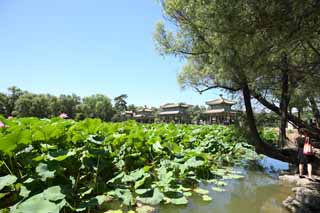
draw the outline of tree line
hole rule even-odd
[[[30,117],[49,118],[58,116],[62,113],[66,113],[69,118],[80,120],[86,118],[99,118],[105,121],[117,121],[121,120],[121,113],[125,110],[135,110],[137,107],[133,105],[128,105],[126,100],[127,96],[124,94],[114,98],[114,104],[112,104],[112,100],[104,94],[97,94],[82,98],[76,94],[66,95],[64,94],[57,96],[49,94],[36,94],[21,90],[21,89],[15,86],[13,86],[8,88],[8,92],[4,93],[0,92],[0,114],[5,116],[24,117]]]

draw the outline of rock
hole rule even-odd
[[[320,190],[320,178],[316,176],[313,177],[318,181],[311,181],[307,178],[299,178],[299,175],[295,174],[296,175],[283,175],[279,176],[279,180],[280,180],[287,183],[291,184],[295,186],[299,186],[313,188]]]
[[[301,187],[295,187],[297,188],[293,188],[293,190],[295,193],[295,199],[299,202],[311,208],[316,208],[314,209],[320,210],[320,193],[318,190],[309,188]]]
[[[299,213],[320,212],[320,183],[319,178],[315,176],[315,178],[319,181],[310,181],[309,179],[305,178],[301,178],[300,179],[298,175],[282,175],[284,176],[279,176],[279,179],[283,181],[287,182],[296,186],[291,190],[295,193],[294,197],[289,196],[285,201],[284,199],[283,204],[290,212]]]
[[[290,196],[287,199],[282,202],[283,206],[288,210],[291,212],[296,213],[313,213],[314,211],[310,209],[306,206],[303,205],[299,202]]]

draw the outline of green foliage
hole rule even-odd
[[[223,179],[240,178],[239,174],[233,172],[230,167],[240,164],[246,159],[256,158],[251,146],[247,145],[245,139],[236,135],[233,127],[217,126],[204,126],[161,124],[142,125],[132,121],[120,123],[105,123],[98,119],[88,119],[78,122],[56,118],[50,119],[23,118],[6,120],[2,116],[1,120],[9,127],[1,130],[0,148],[0,209],[6,209],[10,207],[13,212],[27,212],[34,207],[34,211],[58,212],[62,210],[81,211],[94,208],[111,199],[118,199],[126,206],[135,206],[137,202],[153,205],[157,205],[162,202],[183,205],[188,203],[188,197],[195,193],[203,195],[209,193],[198,187],[198,183],[203,180],[211,182],[217,186],[224,186]],[[209,200],[208,196],[203,199]]]
[[[263,140],[269,143],[275,143],[275,145],[278,140],[279,136],[277,130],[274,128],[262,128],[260,131],[260,135]]]
[[[0,93],[0,114],[7,116],[13,115],[15,117],[29,117],[50,118],[55,117],[62,113],[66,113],[69,118],[73,118],[78,120],[82,120],[85,118],[99,118],[105,121],[110,121],[115,112],[111,103],[111,101],[107,96],[100,94],[93,95],[82,99],[78,96],[74,94],[70,95],[64,95],[56,96],[48,94],[36,94],[25,91],[24,92],[20,89],[16,87],[10,87],[8,90],[9,94]]]
[[[77,116],[82,116],[88,118],[99,118],[105,121],[110,121],[113,114],[113,111],[111,101],[108,97],[101,94],[98,94],[87,97],[85,97],[80,105],[77,106],[77,111],[82,114]]]

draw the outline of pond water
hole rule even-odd
[[[292,194],[291,185],[281,183],[278,179],[279,171],[289,169],[288,164],[283,162],[266,157],[265,157],[258,162],[254,162],[243,168],[235,168],[236,170],[241,171],[245,178],[232,180],[225,180],[229,185],[222,187],[226,190],[223,192],[216,192],[211,189],[213,185],[209,184],[200,184],[200,188],[209,190],[209,194],[212,198],[212,201],[203,201],[200,195],[194,195],[189,198],[189,203],[182,206],[163,204],[156,208],[156,213],[287,213],[288,211],[282,207],[282,201]],[[119,209],[119,202],[113,202],[113,203],[106,205],[106,209]]]
[[[160,206],[157,212],[164,213],[205,213],[209,212],[226,213],[285,213],[287,212],[282,206],[281,202],[291,194],[292,194],[290,185],[281,184],[281,183],[278,179],[279,170],[284,170],[288,169],[288,164],[266,157],[260,161],[260,165],[255,164],[238,170],[241,170],[245,176],[243,179],[233,180],[227,181],[228,185],[224,187],[225,192],[215,192],[211,190],[212,185],[208,184],[204,184],[200,185],[201,188],[205,188],[209,190],[210,194],[213,199],[209,202],[203,201],[200,196],[196,195],[192,196],[189,200],[189,204],[185,206],[165,205]]]

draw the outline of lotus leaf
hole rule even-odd
[[[193,190],[194,192],[200,194],[204,195],[209,194],[209,191],[205,189],[199,188],[197,188]]]
[[[151,197],[137,197],[137,200],[145,204],[152,205],[158,205],[164,198],[164,196],[162,192],[157,188],[156,187],[153,191],[153,196]]]
[[[207,195],[203,195],[202,198],[204,201],[211,201],[213,199],[211,197]]]
[[[49,170],[48,165],[43,163],[41,163],[36,167],[36,171],[41,178],[42,181],[46,181],[47,178],[53,178],[55,175],[56,170]]]
[[[212,190],[218,192],[223,192],[226,190],[218,187],[212,187]]]
[[[17,177],[13,175],[8,175],[0,177],[0,189],[1,191],[4,187],[9,186],[15,183],[17,179]]]

